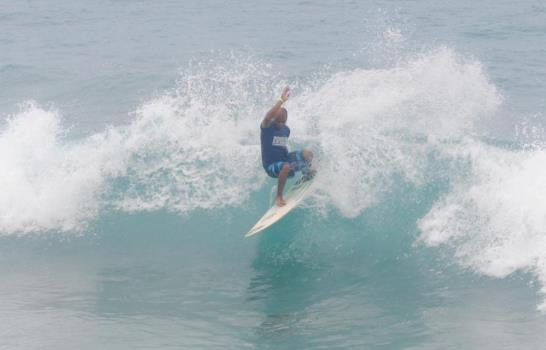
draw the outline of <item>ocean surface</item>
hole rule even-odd
[[[101,0],[1,1],[0,7],[0,349],[545,349],[546,333],[546,4],[543,0],[425,1],[336,1]],[[263,234],[246,240],[242,237],[267,209],[274,181],[266,176],[260,164],[259,123],[286,84],[293,90],[287,105],[292,149],[307,147],[315,151],[319,171],[315,186],[304,204]]]

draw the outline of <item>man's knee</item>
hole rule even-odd
[[[310,162],[313,158],[313,153],[312,151],[308,149],[304,149],[302,152],[303,157],[305,161]]]
[[[288,174],[290,170],[290,167],[288,163],[284,163],[281,169],[281,174]]]

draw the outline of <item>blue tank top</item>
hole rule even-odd
[[[288,138],[290,134],[290,129],[286,126],[280,129],[275,128],[274,124],[272,124],[266,128],[261,128],[261,144],[262,166],[265,168],[274,162],[283,161],[289,161],[288,150]]]

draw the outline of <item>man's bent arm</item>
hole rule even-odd
[[[266,128],[270,126],[275,120],[278,114],[279,109],[281,108],[284,103],[288,100],[289,96],[289,87],[285,87],[282,92],[281,96],[278,100],[273,106],[266,114],[261,124],[261,128]]]

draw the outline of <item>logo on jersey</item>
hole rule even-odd
[[[288,137],[282,136],[274,136],[273,138],[272,145],[275,146],[283,147],[287,147],[288,141]]]

